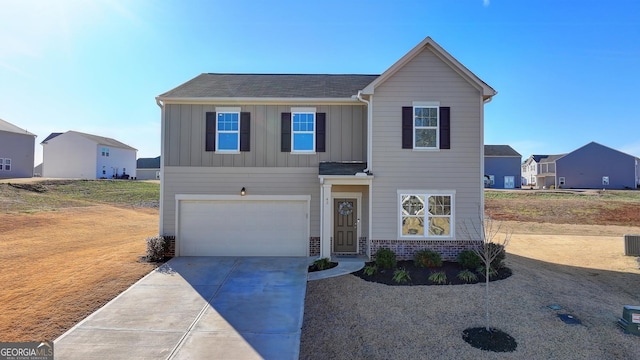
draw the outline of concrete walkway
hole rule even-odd
[[[335,267],[327,270],[312,272],[308,273],[308,280],[311,281],[318,280],[349,274],[353,272],[357,271],[363,268],[365,263],[364,259],[358,258],[342,258],[338,257],[336,258],[332,258],[332,261],[337,261],[339,264]]]
[[[308,258],[293,258],[179,257],[171,260],[139,281],[106,305],[55,340],[54,353],[56,359],[298,359],[307,279]]]

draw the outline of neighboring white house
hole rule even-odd
[[[41,144],[43,148],[43,159],[42,176],[53,178],[107,179],[118,178],[136,178],[136,149],[119,141],[109,138],[73,131],[68,131],[64,133],[51,133]]]
[[[522,163],[521,175],[522,179],[522,186],[532,187],[536,187],[536,178],[539,173],[539,166],[538,166],[542,159],[547,157],[550,155],[532,155]]]

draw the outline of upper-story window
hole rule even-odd
[[[240,113],[239,109],[229,109],[226,111],[217,111],[216,126],[217,132],[216,151],[227,151],[238,152],[240,145]]]
[[[414,149],[437,149],[439,142],[439,106],[413,106],[414,128]]]
[[[109,148],[105,147],[102,147],[101,150],[101,156],[105,157],[109,157],[109,152],[110,152]]]
[[[315,152],[316,146],[315,147],[316,131],[316,108],[292,108],[292,120],[291,124],[292,128],[291,135],[292,152]]]
[[[411,106],[406,106],[402,107],[402,149],[424,150],[451,149],[451,107],[441,107],[439,101],[414,101]]]

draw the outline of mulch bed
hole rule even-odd
[[[336,262],[330,262],[329,266],[323,269],[320,269],[316,266],[318,265],[313,264],[308,267],[308,272],[314,272],[318,271],[327,270],[335,267],[339,264]]]
[[[517,346],[516,340],[508,334],[500,330],[492,328],[489,332],[483,327],[477,327],[475,328],[469,328],[463,331],[463,340],[465,341],[475,348],[488,351],[499,352],[512,352],[516,350]]]
[[[353,273],[353,275],[357,276],[364,280],[389,285],[407,286],[416,285],[449,285],[472,284],[485,281],[484,274],[474,272],[477,276],[477,281],[468,282],[461,280],[457,277],[460,271],[465,270],[456,262],[443,262],[442,267],[424,268],[415,266],[413,261],[405,260],[397,262],[397,268],[407,270],[411,277],[410,281],[399,283],[392,279],[396,269],[379,269],[375,274],[371,275],[365,274],[363,269]],[[447,280],[447,284],[438,284],[431,281],[427,278],[434,272],[445,272]],[[490,281],[502,280],[509,277],[513,274],[509,268],[504,267],[499,270],[496,276],[490,278]],[[375,262],[368,262],[364,266],[375,265]]]

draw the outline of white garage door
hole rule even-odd
[[[266,200],[243,199],[239,200],[178,200],[178,225],[177,244],[180,256],[308,256],[309,206],[308,200],[275,199],[269,196]]]

